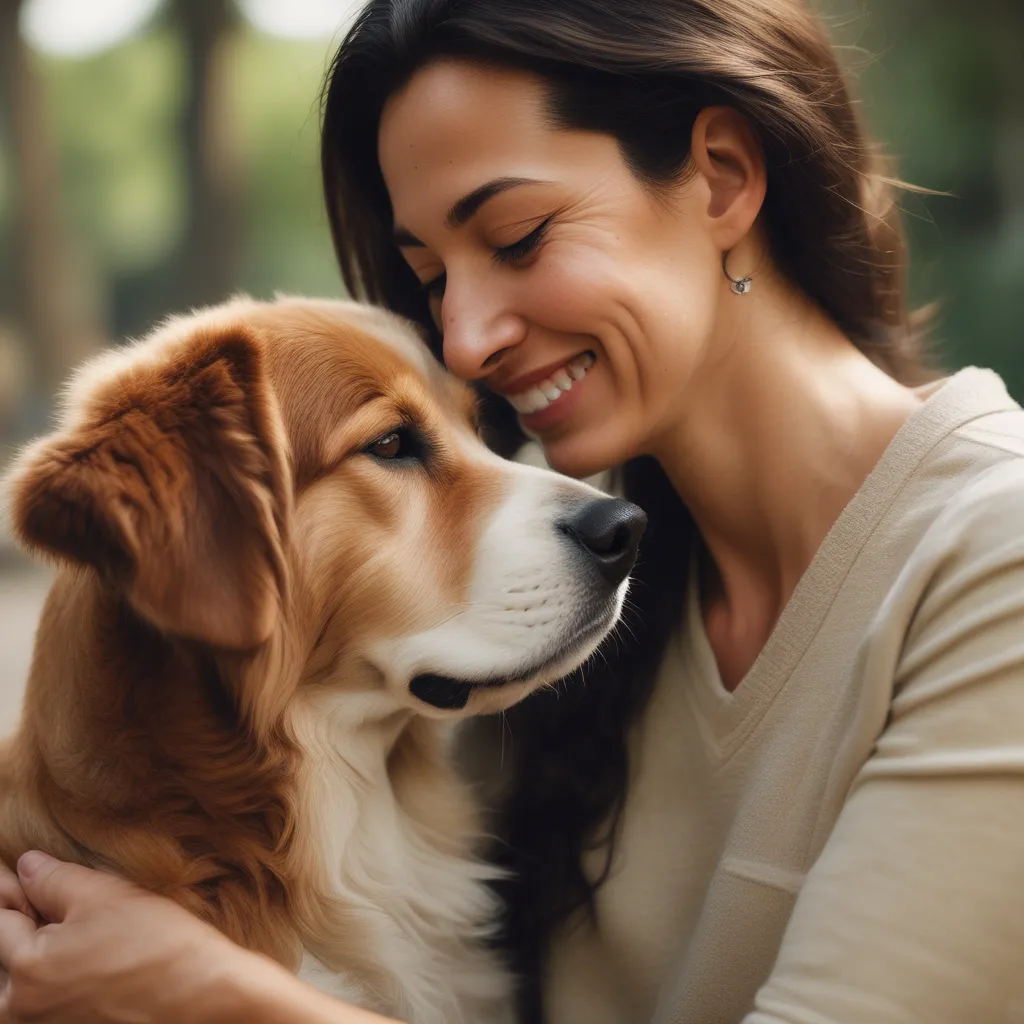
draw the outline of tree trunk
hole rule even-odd
[[[186,227],[180,255],[180,300],[186,307],[220,301],[238,286],[243,200],[243,186],[233,132],[229,52],[235,17],[229,0],[174,0],[172,8],[183,38],[185,58],[185,94],[181,120],[181,133],[186,162]]]
[[[72,367],[102,344],[103,338],[97,324],[95,297],[88,295],[88,281],[83,277],[81,260],[72,248],[62,217],[59,172],[47,114],[43,82],[18,28],[22,0],[0,0],[0,129],[10,159],[13,199],[12,230],[5,241],[11,263],[0,297],[0,313],[28,348],[31,380],[37,411],[29,414],[28,429],[37,429],[50,399]]]

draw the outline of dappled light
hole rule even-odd
[[[299,39],[310,38],[314,39],[332,35],[353,18],[360,5],[358,0],[293,0],[283,3],[278,0],[238,0],[240,9],[255,27],[268,34],[285,38]]]
[[[146,27],[164,0],[90,0],[86,3],[76,0],[28,0],[23,9],[21,23],[23,32],[31,44],[42,52],[56,56],[81,58],[91,56],[124,42]]]

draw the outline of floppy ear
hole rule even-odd
[[[88,565],[123,587],[134,609],[162,631],[229,649],[250,649],[265,641],[273,630],[285,581],[284,536],[288,497],[285,463],[275,412],[256,343],[241,332],[195,337],[156,358],[145,344],[118,357],[120,368],[85,396],[84,407],[68,409],[76,418],[62,431],[38,442],[21,456],[9,481],[13,527],[17,538],[29,549]]]

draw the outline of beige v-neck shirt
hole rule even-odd
[[[560,936],[551,955],[545,991],[548,1024],[1016,1024],[1024,1021],[1024,415],[993,372],[968,368],[931,389],[826,537],[751,670],[732,695],[722,687],[692,584],[685,622],[670,644],[652,698],[632,739],[632,776],[614,874],[598,893],[596,922],[584,921]]]

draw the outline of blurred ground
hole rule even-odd
[[[50,574],[46,571],[26,566],[18,566],[0,574],[0,735],[6,734],[15,724],[25,681],[28,671],[37,621],[50,581]]]

